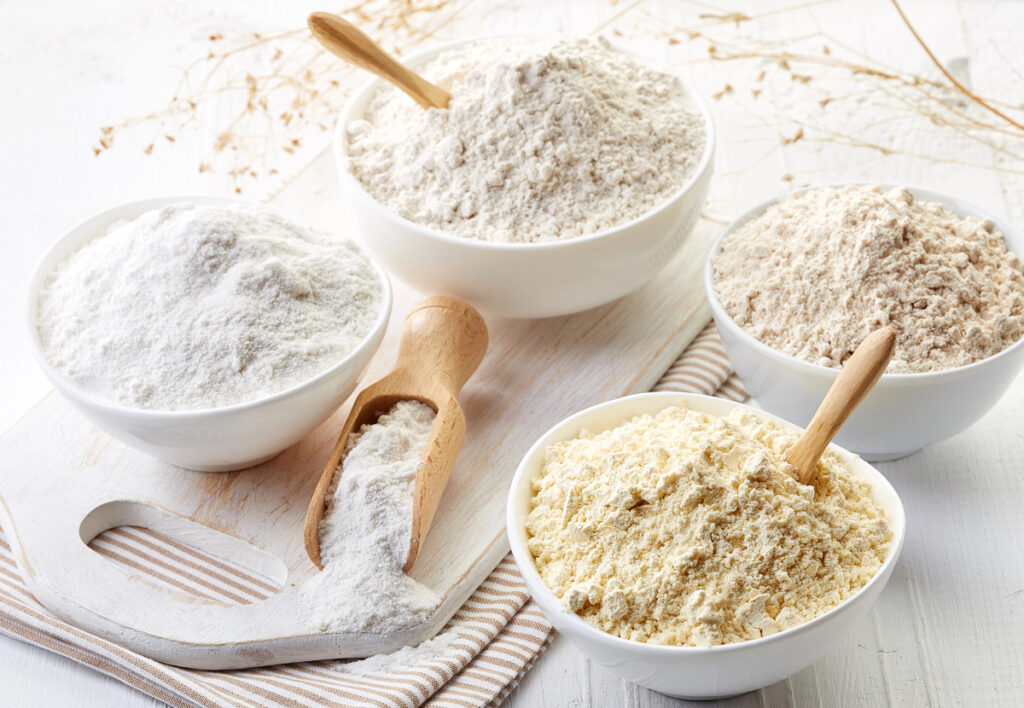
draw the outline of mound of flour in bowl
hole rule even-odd
[[[370,195],[407,220],[456,236],[496,242],[523,243],[570,238],[620,225],[656,208],[682,187],[697,166],[706,144],[704,119],[678,80],[612,49],[604,40],[567,38],[491,39],[446,51],[419,69],[423,75],[452,92],[448,110],[424,109],[393,87],[382,88],[372,99],[363,118],[348,125],[350,169]]]
[[[542,580],[567,609],[602,631],[633,641],[672,646],[712,646],[761,638],[807,622],[846,601],[868,583],[884,564],[894,534],[884,511],[876,504],[869,483],[855,474],[832,448],[822,454],[812,486],[800,483],[785,456],[799,432],[740,408],[723,417],[681,407],[669,407],[656,414],[638,416],[602,433],[581,432],[576,438],[547,446],[541,473],[531,482],[532,496],[526,523],[529,550]]]
[[[370,261],[351,244],[262,208],[239,205],[220,207],[180,203],[145,213],[134,220],[117,223],[73,253],[47,277],[38,299],[38,331],[45,358],[57,369],[86,391],[128,406],[157,410],[197,410],[236,404],[288,389],[331,367],[354,350],[371,329],[382,308],[383,286]]]
[[[841,188],[821,188],[786,197],[727,236],[713,262],[717,295],[728,314],[747,332],[777,351],[823,366],[839,368],[867,335],[881,326],[892,325],[899,335],[888,373],[928,372],[967,365],[998,353],[1024,336],[1024,268],[991,221],[955,215],[940,204],[917,200],[907,188],[886,189],[876,186],[848,186]]]

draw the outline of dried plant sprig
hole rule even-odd
[[[978,104],[943,76],[934,78],[886,64],[860,52],[822,31],[799,36],[768,38],[745,31],[756,16],[719,12],[703,14],[707,22],[682,27],[653,29],[673,45],[685,40],[706,43],[706,61],[715,63],[734,62],[739,66],[761,67],[755,80],[729,78],[712,96],[717,100],[728,98],[741,104],[752,101],[746,108],[749,116],[772,116],[761,123],[774,126],[778,136],[774,145],[766,148],[765,157],[797,140],[871,150],[884,157],[897,154],[933,162],[961,165],[1008,174],[1021,174],[1017,166],[1024,152],[1021,132],[1000,117],[1022,109],[991,98],[978,97],[985,105]],[[900,135],[870,135],[871,128],[910,119],[984,146],[1010,161],[982,164],[967,154],[939,154],[901,140]],[[771,73],[807,88],[803,105],[778,106],[778,93],[766,90],[766,75]],[[812,104],[822,109],[845,102],[852,106],[874,104],[873,118],[850,127],[849,112],[838,119],[809,110]],[[1006,107],[995,115],[987,108],[992,106]],[[792,124],[792,132],[783,127]],[[688,63],[701,62],[697,57]]]
[[[199,172],[220,171],[232,177],[239,192],[244,181],[277,172],[277,166],[300,152],[314,134],[327,132],[357,78],[357,73],[323,51],[304,28],[231,37],[222,32],[210,34],[208,52],[184,67],[173,97],[163,109],[103,127],[93,150],[96,156],[112,148],[116,137],[127,130],[148,127],[153,133],[142,152],[152,155],[158,143],[175,143],[184,131],[217,126],[198,165]],[[466,0],[359,0],[338,11],[355,18],[397,50],[408,49],[435,33],[470,3]],[[225,105],[229,116],[223,119]]]
[[[935,66],[958,90],[973,101],[1017,128],[1024,131],[1024,125],[992,106],[989,102],[975,94],[956,79],[936,57],[909,20],[897,0],[890,0],[910,32]]]
[[[958,83],[939,62],[903,14],[899,14],[943,75],[927,76],[886,64],[823,32],[768,38],[749,31],[755,22],[770,15],[811,10],[832,0],[808,0],[759,12],[736,12],[696,0],[693,24],[673,27],[644,8],[645,0],[611,1],[612,11],[594,30],[634,38],[645,36],[661,38],[671,45],[706,43],[706,62],[731,62],[761,70],[755,80],[730,80],[711,94],[719,101],[752,102],[747,113],[778,129],[777,141],[765,151],[806,143],[838,144],[872,151],[880,156],[900,154],[925,160],[966,164],[982,169],[1016,172],[1014,165],[979,165],[962,161],[960,156],[933,155],[893,138],[859,132],[809,107],[831,111],[847,102],[866,101],[878,108],[879,121],[859,126],[862,130],[889,121],[914,118],[991,149],[995,154],[1018,162],[1024,150],[1019,120],[1012,117],[1018,109],[993,97],[979,97]],[[210,36],[210,52],[183,69],[179,90],[166,109],[102,128],[95,150],[98,154],[111,148],[117,135],[131,127],[150,126],[154,136],[143,151],[174,142],[186,130],[216,126],[207,154],[200,160],[199,171],[222,171],[240,182],[275,172],[320,143],[309,136],[328,130],[338,109],[349,94],[357,75],[328,55],[302,29],[227,38],[221,32]],[[360,0],[340,9],[399,54],[435,34],[450,21],[464,15],[474,0]],[[778,106],[769,82],[788,81],[809,97],[806,106]],[[203,113],[212,105],[231,99],[237,104],[230,112]],[[481,16],[488,10],[476,4]]]

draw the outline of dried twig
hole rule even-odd
[[[158,144],[174,142],[184,131],[206,124],[213,136],[197,167],[200,172],[221,171],[234,178],[236,192],[241,191],[241,181],[276,172],[281,157],[296,154],[311,133],[328,131],[335,115],[347,96],[354,73],[321,49],[304,27],[275,33],[255,33],[233,38],[218,32],[209,36],[209,50],[183,68],[181,78],[166,108],[104,127],[93,150],[97,156],[112,148],[119,133],[144,125],[152,126],[154,133],[142,151],[150,156]],[[341,12],[357,17],[367,27],[407,49],[431,36],[473,1],[466,0],[351,0]],[[214,106],[219,123],[210,126],[207,111]],[[224,105],[234,106],[224,119]],[[267,67],[257,73],[253,65]]]
[[[943,65],[937,58],[913,26],[900,6],[897,0],[890,0],[906,26],[933,63],[946,78],[962,93],[973,101],[1017,128],[1024,131],[1024,125],[1000,111],[978,96],[958,81]]]
[[[900,154],[924,160],[957,162],[955,156],[929,155],[871,127],[912,117],[928,121],[935,128],[987,146],[1004,158],[1015,159],[1022,150],[1020,123],[1006,114],[1016,108],[994,97],[980,98],[956,81],[939,63],[906,18],[896,0],[892,0],[908,28],[946,78],[924,76],[885,63],[819,30],[798,36],[759,36],[752,31],[763,16],[805,11],[830,0],[795,0],[793,4],[758,12],[740,13],[698,0],[694,23],[673,28],[645,10],[646,0],[622,0],[596,30],[664,38],[670,46],[706,42],[708,62],[747,62],[757,76],[742,84],[725,82],[713,96],[720,101],[754,101],[749,114],[775,126],[780,118],[787,127],[777,135],[782,145],[834,143],[867,150],[877,155]],[[207,54],[186,66],[174,97],[165,109],[103,128],[95,148],[97,155],[111,148],[121,131],[144,124],[155,130],[144,152],[152,154],[155,145],[170,145],[175,137],[208,121],[207,106],[217,105],[209,150],[199,163],[200,172],[223,171],[239,180],[276,172],[281,159],[314,142],[306,134],[326,130],[350,90],[349,72],[320,49],[303,28],[274,34],[265,33],[232,38],[214,34]],[[406,50],[428,38],[472,4],[474,0],[349,0],[345,12],[399,49]],[[860,101],[870,101],[877,110],[878,121],[853,127],[848,120],[830,120],[830,112]],[[791,81],[807,99],[807,105],[791,111],[777,104],[768,80]],[[234,111],[223,116],[224,97],[236,101]],[[1014,172],[1014,167],[971,165],[978,168]],[[253,58],[262,61],[266,69],[252,70]]]

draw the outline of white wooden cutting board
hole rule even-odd
[[[330,658],[366,656],[424,640],[437,632],[508,551],[503,527],[506,490],[521,456],[542,432],[569,413],[611,398],[648,389],[709,319],[702,293],[701,272],[714,227],[702,221],[681,252],[651,285],[611,305],[573,316],[534,321],[487,319],[492,342],[483,363],[460,397],[470,430],[412,577],[441,593],[443,602],[424,624],[393,635],[321,633],[309,629],[297,587],[316,571],[303,551],[302,528],[307,503],[348,411],[351,399],[309,438],[259,467],[232,473],[202,473],[178,469],[127,448],[90,424],[53,392],[0,438],[0,521],[31,591],[47,608],[68,621],[154,659],[181,666],[221,669]],[[143,526],[198,547],[281,583],[284,589],[267,600],[249,605],[222,606],[146,581],[136,570],[110,561],[87,547],[89,540],[106,529],[125,525]],[[329,154],[324,154],[272,201],[302,218],[343,232],[346,226]],[[400,321],[422,295],[394,280],[395,302],[388,333],[361,386],[381,377],[394,365]]]

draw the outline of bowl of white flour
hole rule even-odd
[[[578,312],[615,300],[648,282],[673,258],[696,223],[711,179],[715,131],[708,106],[675,75],[653,67],[599,39],[499,37],[444,45],[404,59],[407,63],[452,92],[449,108],[425,110],[383,82],[372,80],[355,94],[340,114],[335,135],[335,152],[344,199],[357,227],[355,238],[392,273],[422,292],[457,296],[490,313],[512,317],[546,317]]]
[[[85,221],[64,235],[42,259],[31,280],[26,313],[30,345],[36,360],[59,392],[92,422],[121,441],[173,465],[208,471],[239,469],[263,462],[310,433],[348,397],[383,337],[391,309],[391,289],[385,272],[350,241],[304,224],[274,210],[227,199],[192,197],[151,199],[119,206]]]
[[[714,318],[734,368],[753,397],[768,411],[805,426],[854,347],[874,329],[889,324],[897,330],[896,349],[886,372],[837,435],[836,442],[872,461],[895,459],[955,435],[973,424],[998,401],[1024,365],[1024,236],[1006,222],[960,199],[920,188],[851,184],[807,189],[761,204],[732,222],[712,248],[705,272],[705,287]]]
[[[557,630],[593,661],[627,679],[660,692],[690,699],[722,698],[769,686],[812,664],[860,622],[883,591],[899,559],[907,522],[899,496],[885,477],[858,456],[832,444],[823,456],[814,486],[799,483],[783,454],[801,432],[789,423],[745,405],[702,395],[664,392],[628,396],[582,410],[552,427],[527,451],[511,483],[507,508],[508,537],[513,555],[535,602]]]

